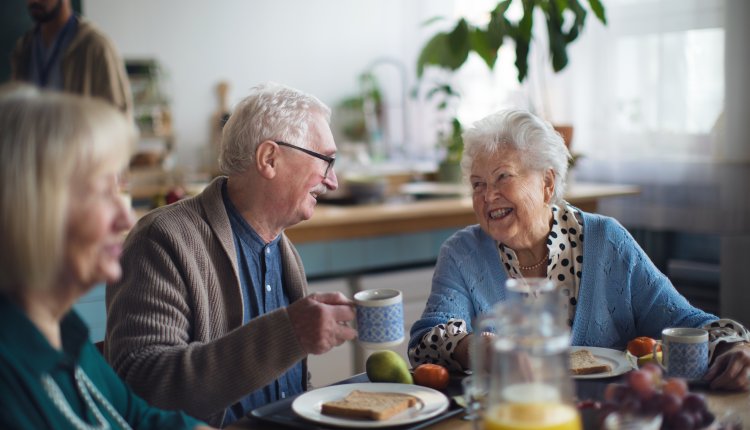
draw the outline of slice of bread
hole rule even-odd
[[[584,349],[580,349],[570,353],[570,372],[575,375],[581,375],[594,374],[612,371],[611,366],[598,360],[589,350]]]
[[[416,397],[406,394],[383,392],[371,392],[358,390],[354,390],[341,400],[330,401],[322,403],[321,410],[322,414],[337,416],[355,418],[361,418],[373,420],[385,420],[417,404],[418,400]]]

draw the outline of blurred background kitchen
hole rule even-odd
[[[749,324],[750,292],[746,264],[750,256],[750,95],[749,2],[744,0],[603,0],[607,21],[604,26],[590,10],[580,37],[568,46],[568,66],[556,74],[551,66],[543,15],[534,23],[527,78],[519,84],[513,42],[505,41],[491,70],[478,54],[472,52],[455,72],[427,67],[419,79],[416,63],[426,43],[441,31],[451,31],[461,17],[471,25],[485,26],[498,0],[216,0],[77,0],[73,6],[110,36],[125,59],[134,98],[134,118],[141,130],[141,140],[131,166],[130,189],[135,207],[144,210],[189,195],[216,174],[216,146],[222,122],[252,86],[271,79],[314,94],[334,109],[332,124],[339,150],[336,166],[342,190],[327,196],[330,204],[405,205],[419,198],[460,196],[468,191],[440,167],[450,156],[454,118],[465,126],[495,110],[508,107],[528,108],[556,125],[572,126],[571,152],[577,157],[569,181],[576,183],[637,185],[638,194],[600,199],[596,211],[619,218],[683,294],[699,307]],[[404,289],[407,325],[420,314],[429,290],[432,268],[440,243],[458,227],[422,229],[406,232],[297,240],[313,289],[349,291],[377,286]],[[24,0],[3,0],[0,6],[0,83],[10,79],[9,54],[17,38],[32,25]],[[345,365],[335,367],[311,360],[318,384],[339,380],[357,370],[363,353],[350,344],[329,353]],[[102,339],[104,328],[103,289],[95,290],[77,306],[91,324],[94,341]],[[505,16],[514,21],[522,16],[521,1],[513,1]]]

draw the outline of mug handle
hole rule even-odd
[[[657,364],[662,370],[666,372],[667,369],[663,362],[664,357],[663,352],[662,340],[657,340],[652,349],[652,352],[653,362]],[[661,360],[659,357],[657,353],[658,351],[662,351],[662,355]]]

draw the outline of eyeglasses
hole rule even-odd
[[[323,177],[327,178],[330,171],[333,167],[336,159],[333,157],[327,156],[314,151],[309,150],[295,145],[280,141],[274,141],[278,145],[289,147],[303,152],[307,154],[322,160],[328,163],[325,171]]]

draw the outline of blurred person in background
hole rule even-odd
[[[181,429],[208,428],[184,413],[156,409],[134,394],[119,378],[90,341],[88,328],[71,306],[98,283],[115,280],[121,276],[120,257],[124,232],[132,226],[133,217],[120,192],[118,177],[127,163],[135,136],[134,128],[121,113],[106,103],[65,94],[41,92],[29,85],[10,85],[0,90],[0,274],[0,421],[1,429],[71,429],[94,428]]]
[[[347,324],[355,317],[352,302],[339,292],[307,295],[307,282],[301,258],[283,230],[311,217],[320,195],[339,186],[333,166],[337,149],[329,126],[330,109],[313,96],[279,84],[266,84],[256,87],[235,108],[223,131],[219,163],[224,176],[217,177],[198,195],[152,211],[139,221],[126,240],[123,256],[124,275],[119,282],[107,284],[107,330],[104,354],[118,373],[144,398],[160,407],[181,409],[214,425],[226,426],[259,406],[303,392],[308,388],[307,354],[322,354],[357,335]],[[198,387],[202,395],[194,395]]]
[[[438,363],[455,370],[469,370],[469,346],[472,335],[472,321],[506,298],[506,281],[511,278],[548,278],[565,297],[563,307],[574,345],[625,349],[628,341],[639,336],[659,338],[663,329],[670,327],[701,327],[708,330],[712,363],[705,377],[714,389],[749,390],[750,334],[739,322],[714,316],[692,306],[657,268],[624,227],[612,218],[582,211],[563,200],[570,154],[560,135],[547,123],[527,111],[499,111],[478,121],[463,134],[464,146],[461,165],[472,191],[473,207],[479,224],[464,228],[447,240],[441,248],[432,281],[432,289],[422,316],[412,327],[408,354],[412,364]]]
[[[69,0],[26,0],[30,15],[37,25],[19,39],[11,57],[12,79],[25,81],[36,85],[41,88],[64,91],[90,97],[102,98],[130,116],[132,107],[130,87],[123,61],[111,40],[99,29],[90,22],[74,13]]]

